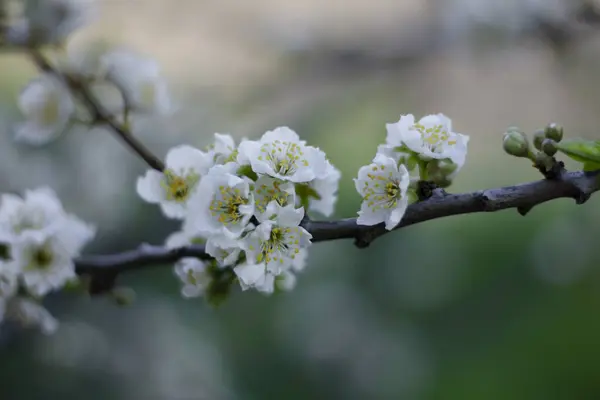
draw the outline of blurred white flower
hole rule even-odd
[[[243,141],[239,147],[239,158],[249,160],[254,172],[283,180],[297,183],[308,182],[325,173],[326,165],[326,160],[323,152],[311,146],[306,146],[305,142],[300,140],[297,134],[288,127],[279,127],[274,130],[266,132],[259,141]]]
[[[21,92],[18,101],[18,107],[27,120],[15,126],[15,140],[32,145],[44,145],[56,138],[64,131],[74,112],[75,108],[72,98],[66,86],[54,76],[47,74],[43,74],[29,83]]]
[[[60,64],[60,69],[73,76],[80,78],[92,80],[97,80],[104,79],[107,72],[106,67],[101,61],[103,56],[111,49],[109,42],[102,40],[91,41],[87,41],[83,44],[70,41],[67,45],[65,57],[57,59]]]
[[[206,242],[206,252],[217,260],[218,264],[223,267],[235,265],[242,250],[240,241],[225,235],[211,235]]]
[[[393,159],[382,154],[377,154],[373,161],[370,165],[361,167],[358,173],[358,178],[354,179],[356,188],[363,200],[357,221],[358,225],[375,225],[385,221],[386,230],[390,230],[399,224],[407,208],[409,199],[407,192],[410,181],[409,174],[404,164],[399,166]]]
[[[182,282],[183,284],[181,291],[182,296],[187,298],[198,297],[203,294],[210,283],[212,279],[208,271],[204,262],[195,258],[183,258],[176,263],[174,269],[175,273]]]
[[[144,200],[150,203],[159,204],[164,215],[169,218],[181,219],[185,217],[190,198],[195,193],[202,175],[206,174],[211,165],[210,155],[188,145],[182,145],[171,148],[166,156],[164,173],[154,170],[148,170],[144,176],[137,179],[137,194]]]
[[[295,187],[293,183],[284,181],[264,175],[258,178],[254,185],[254,197],[256,206],[255,213],[259,219],[267,210],[268,203],[275,202],[281,206],[285,206],[289,204],[295,204]]]
[[[391,124],[386,124],[387,132],[387,144],[392,146],[410,150],[419,156],[424,161],[449,159],[452,163],[457,164],[459,169],[464,163],[466,155],[469,137],[458,133],[452,132],[451,120],[442,114],[430,115],[423,117],[417,122],[412,114],[407,115],[403,115],[398,122]]]
[[[189,209],[184,224],[184,230],[191,235],[199,233],[210,234],[226,234],[235,237],[239,236],[246,228],[254,211],[254,200],[250,188],[249,180],[232,174],[232,170],[223,165],[216,165],[204,176],[199,185],[198,190],[194,193],[189,202]]]
[[[35,296],[42,296],[53,290],[61,288],[70,280],[76,278],[75,269],[73,258],[79,255],[81,250],[86,243],[93,238],[95,231],[92,227],[86,225],[81,221],[64,219],[58,229],[49,236],[42,240],[31,238],[11,244],[11,251],[18,264],[20,275],[20,279],[28,292]]]
[[[77,217],[66,213],[55,192],[46,186],[33,190],[26,190],[23,198],[12,194],[5,194],[0,197],[0,236],[10,244],[21,241],[31,241],[40,243],[50,236],[59,236],[69,252],[75,254],[83,244],[91,239],[95,234],[95,227],[86,224]]]
[[[14,297],[7,302],[5,314],[8,319],[14,320],[20,322],[23,326],[30,327],[39,327],[44,334],[51,334],[55,333],[59,326],[58,322],[42,305],[35,301],[35,300],[23,297]]]
[[[307,185],[315,192],[318,197],[309,196],[309,210],[317,212],[328,218],[333,214],[337,200],[337,193],[341,176],[341,172],[326,159],[326,171],[322,177],[318,177]]]
[[[249,262],[259,264],[264,263],[267,269],[276,275],[284,269],[290,267],[293,261],[302,249],[306,249],[311,243],[312,235],[299,225],[304,216],[304,208],[295,209],[293,204],[283,207],[271,202],[266,213],[267,219],[262,220],[260,225],[244,238],[244,246]]]
[[[54,289],[60,288],[70,279],[75,277],[74,267],[72,258],[78,255],[82,247],[95,236],[95,227],[85,223],[75,216],[65,212],[54,191],[46,187],[37,189],[26,191],[24,198],[8,194],[2,195],[0,207],[0,235],[9,246],[12,259],[11,266],[17,268],[20,279],[29,291],[36,296],[41,296]]]
[[[106,73],[106,79],[114,84],[121,91],[125,102],[131,111],[161,115],[169,115],[173,109],[167,84],[161,73],[160,67],[156,61],[142,56],[125,49],[116,49],[108,52],[101,57],[102,68]]]
[[[7,42],[18,45],[36,45],[60,43],[66,40],[70,34],[94,21],[97,15],[97,9],[95,0],[40,0],[33,2],[27,2],[24,18],[7,28]]]

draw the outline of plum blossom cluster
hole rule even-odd
[[[266,133],[258,140],[243,139],[238,145],[229,134],[215,134],[213,144],[203,151],[188,145],[178,145],[167,152],[164,171],[148,170],[137,182],[137,192],[145,201],[159,205],[165,217],[182,220],[182,229],[167,239],[166,246],[173,248],[195,243],[205,243],[206,252],[215,259],[208,262],[192,258],[184,258],[175,265],[175,273],[183,282],[182,294],[187,297],[206,295],[213,298],[224,284],[223,279],[237,280],[244,291],[251,288],[267,294],[277,289],[290,289],[294,286],[296,273],[303,269],[312,236],[301,224],[308,211],[329,217],[334,210],[340,173],[329,161],[320,149],[310,146],[288,127],[279,127]]]
[[[12,194],[3,194],[0,199],[0,244],[3,253],[0,262],[0,322],[5,318],[15,320],[25,325],[38,325],[44,333],[51,333],[57,329],[57,321],[41,306],[41,300],[48,294],[75,282],[77,278],[73,259],[79,255],[82,247],[95,236],[95,228],[73,215],[66,213],[55,193],[46,186],[38,189],[26,191],[23,197]]]
[[[399,224],[409,204],[420,200],[419,186],[423,181],[442,188],[448,187],[465,163],[469,136],[453,132],[451,120],[443,114],[429,115],[416,121],[412,114],[402,115],[398,122],[386,125],[387,131],[386,143],[380,146],[371,164],[361,167],[355,180],[356,189],[363,199],[357,220],[358,224],[371,226],[384,222],[386,230],[391,230]]]

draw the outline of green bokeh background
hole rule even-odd
[[[120,278],[120,283],[136,289],[137,301],[122,309],[106,298],[88,299],[66,294],[49,296],[46,307],[62,322],[59,332],[51,337],[5,325],[0,330],[0,398],[5,399],[350,399],[541,399],[599,399],[600,249],[595,243],[600,231],[600,200],[594,197],[582,207],[567,198],[542,205],[523,218],[515,210],[447,218],[416,225],[383,237],[364,250],[355,249],[349,240],[313,245],[307,266],[294,291],[269,297],[237,290],[225,305],[213,310],[200,299],[183,300],[170,264]],[[401,114],[447,113],[453,120],[455,130],[471,135],[467,163],[450,191],[461,192],[540,179],[529,162],[502,154],[501,132],[515,123],[530,132],[552,121],[564,124],[567,135],[598,139],[598,58],[594,38],[559,55],[542,42],[507,39],[498,32],[476,32],[454,45],[401,58],[373,56],[374,42],[360,43],[352,36],[332,46],[328,37],[299,52],[261,40],[250,41],[247,30],[233,29],[220,51],[210,52],[205,44],[226,39],[202,36],[194,21],[181,23],[186,43],[168,29],[179,21],[149,9],[130,17],[138,29],[148,29],[160,20],[163,30],[148,32],[142,41],[128,34],[120,4],[104,2],[104,16],[116,25],[110,32],[106,21],[92,36],[101,34],[143,49],[164,64],[180,107],[173,119],[140,121],[135,133],[161,157],[175,144],[207,145],[214,131],[253,138],[279,125],[288,125],[310,143],[323,149],[342,172],[336,218],[353,217],[361,204],[352,180],[360,166],[368,163],[385,137],[385,122],[395,122]],[[163,219],[158,208],[144,203],[135,194],[135,180],[146,168],[106,130],[72,130],[45,149],[29,148],[11,141],[11,126],[19,117],[15,104],[20,88],[36,73],[21,54],[1,54],[0,59],[0,191],[16,192],[46,184],[56,189],[68,210],[98,225],[98,237],[85,252],[108,253],[132,248],[141,242],[160,244],[179,224]],[[215,2],[192,2],[182,7],[206,20],[224,18]],[[222,60],[239,48],[245,49],[230,71],[221,71]],[[342,43],[360,55],[361,62],[345,57]],[[178,69],[185,62],[206,68],[186,73]],[[377,17],[366,16],[373,32],[379,30]],[[169,42],[178,43],[181,53],[166,52]],[[231,80],[238,67],[240,79]],[[260,69],[254,57],[263,58]]]

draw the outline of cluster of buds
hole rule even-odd
[[[559,149],[558,144],[563,140],[563,128],[555,123],[551,123],[544,128],[534,132],[532,141],[533,143],[533,150],[526,134],[517,127],[509,127],[503,135],[503,145],[504,151],[508,154],[516,157],[527,158],[531,160],[536,168],[543,172],[547,172],[551,170],[555,164],[554,156]]]

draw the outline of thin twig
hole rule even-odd
[[[79,97],[80,97],[91,112],[94,124],[105,124],[109,126],[114,133],[118,136],[152,168],[162,172],[165,168],[163,161],[157,157],[126,128],[117,122],[104,108],[91,92],[86,85],[82,84],[71,76],[62,73],[58,71],[51,65],[40,51],[36,49],[29,49],[29,53],[33,61],[38,68],[43,71],[51,74],[64,81],[72,92]]]
[[[513,208],[530,210],[541,203],[560,198],[574,198],[577,204],[582,204],[595,192],[600,190],[600,171],[592,172],[566,172],[556,179],[546,179],[523,184],[460,194],[452,194],[436,189],[432,197],[424,201],[410,205],[397,229],[435,219],[455,215],[483,212],[493,212]],[[76,272],[82,274],[101,275],[106,278],[105,287],[110,287],[120,272],[136,270],[156,265],[169,265],[184,257],[194,257],[202,259],[210,259],[201,245],[196,245],[169,250],[159,246],[142,245],[138,249],[115,254],[90,256],[85,256],[76,260]],[[302,226],[312,234],[314,243],[342,239],[354,239],[357,246],[361,248],[367,247],[373,240],[390,232],[386,230],[382,224],[371,226],[358,225],[355,218],[332,221],[321,221],[303,220]],[[103,285],[98,291],[106,290]]]

